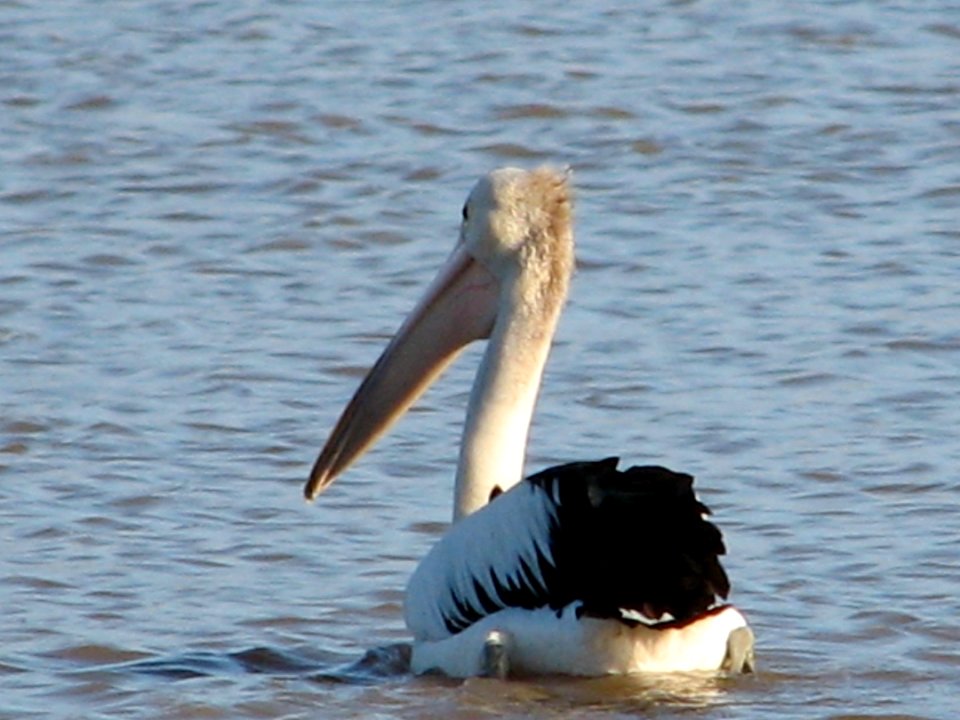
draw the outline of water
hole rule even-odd
[[[541,3],[99,2],[7,3],[0,9],[0,717],[627,717],[953,717],[960,688],[960,572],[957,565],[960,398],[960,6],[947,2]],[[312,507],[301,502],[301,484],[338,411],[454,240],[461,202],[476,177],[494,166],[571,164],[578,189],[579,270],[550,363],[532,437],[529,466],[614,454],[692,472],[727,536],[733,595],[758,632],[761,673],[747,678],[651,678],[513,683],[412,678],[405,672],[401,602],[406,577],[446,524],[457,431],[476,354],[467,356],[394,433]]]

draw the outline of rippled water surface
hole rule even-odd
[[[5,1],[0,9],[0,717],[298,718],[303,717],[954,717],[960,689],[960,228],[960,7],[950,2],[433,2]],[[461,201],[476,177],[496,165],[572,165],[578,190],[578,274],[553,352],[531,440],[529,466],[613,454],[693,472],[727,537],[734,597],[757,629],[761,672],[751,677],[455,682],[407,675],[401,605],[405,579],[446,524],[458,426],[477,353],[469,354],[395,431],[313,507],[301,501],[301,484],[340,407],[454,241]]]

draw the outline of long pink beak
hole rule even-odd
[[[496,315],[499,291],[499,285],[493,275],[468,254],[461,243],[454,251],[414,310],[407,318],[365,378],[343,412],[313,467],[304,490],[305,498],[313,500],[375,442],[410,406],[471,341],[489,337]]]

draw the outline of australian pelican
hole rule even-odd
[[[304,494],[312,500],[392,426],[469,341],[489,338],[469,399],[455,482],[453,526],[420,563],[407,588],[404,617],[415,639],[411,664],[415,672],[438,671],[454,676],[560,673],[588,676],[642,672],[752,670],[754,637],[740,611],[720,601],[728,595],[729,583],[718,557],[725,552],[720,532],[706,517],[708,510],[693,496],[692,477],[653,465],[617,470],[617,458],[552,467],[523,480],[525,446],[542,374],[575,264],[569,174],[549,167],[528,171],[505,167],[479,179],[464,205],[459,241],[442,270],[370,371],[347,406],[312,469]]]

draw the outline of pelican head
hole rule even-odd
[[[563,303],[573,265],[572,213],[568,174],[548,168],[526,171],[515,168],[501,168],[480,179],[470,193],[464,205],[460,239],[466,252],[496,278],[504,289],[516,283],[523,274],[536,273],[538,277],[525,282],[525,289],[533,289],[554,302]]]
[[[526,436],[549,347],[567,292],[574,263],[571,198],[569,173],[550,168],[527,170],[503,167],[478,180],[465,202],[458,241],[447,261],[359,387],[342,414],[314,466],[304,492],[308,499],[313,499],[387,431],[469,342],[479,339],[491,340],[477,377],[467,415],[457,477],[457,516],[468,513],[486,502],[493,486],[507,488],[521,479]]]

